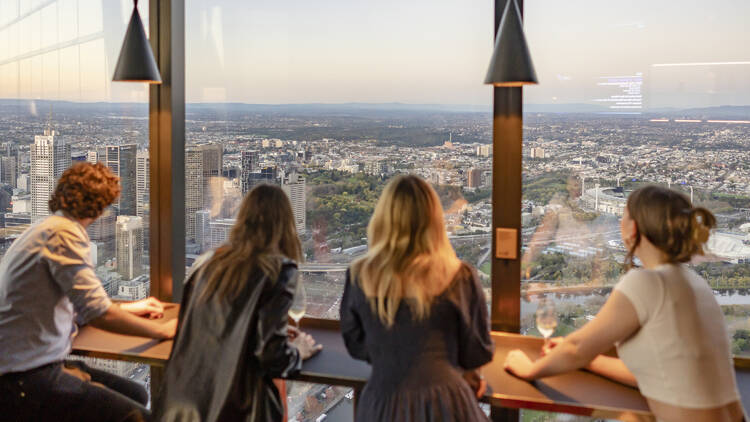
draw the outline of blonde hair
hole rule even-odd
[[[388,183],[380,197],[368,226],[369,251],[352,265],[353,279],[358,281],[374,312],[386,326],[392,326],[401,301],[405,298],[414,299],[407,302],[415,319],[421,319],[427,316],[432,302],[439,288],[446,286],[452,277],[458,260],[446,234],[441,203],[435,191],[422,179],[413,175],[397,176]]]
[[[274,282],[277,278],[281,269],[282,259],[285,257],[299,262],[302,258],[301,247],[290,203],[286,195],[279,187],[263,184],[254,188],[244,198],[227,243],[218,249],[203,267],[198,277],[205,278],[205,287],[199,299],[207,300],[215,296],[220,298],[233,299],[240,293],[252,274],[258,271]]]
[[[651,185],[639,189],[631,193],[627,202],[627,209],[630,216],[636,223],[636,236],[625,259],[626,267],[632,267],[635,250],[640,243],[641,236],[645,236],[653,245],[666,254],[669,263],[689,262],[694,255],[704,255],[703,245],[708,241],[711,229],[716,225],[716,219],[710,211],[702,207],[694,207],[685,195],[676,191],[655,185]]]

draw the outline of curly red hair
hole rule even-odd
[[[92,218],[96,219],[103,213],[104,209],[113,203],[120,194],[119,178],[112,173],[103,163],[92,164],[87,162],[81,162],[73,165],[64,172],[58,182],[49,202],[50,211],[55,212],[60,210],[72,217],[78,219]]]

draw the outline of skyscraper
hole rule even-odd
[[[210,245],[210,212],[207,210],[199,210],[196,214],[195,240],[196,244],[200,246],[200,251],[202,252],[208,249]]]
[[[203,185],[203,208],[212,209],[219,206],[222,199],[223,185],[222,173],[223,167],[223,148],[221,144],[208,144],[197,147],[202,153]]]
[[[52,129],[46,128],[43,135],[36,135],[34,144],[30,145],[31,166],[30,171],[30,178],[32,201],[31,217],[32,215],[32,223],[42,219],[50,214],[48,202],[58,179],[71,164],[71,148],[60,138],[55,139],[56,133]]]
[[[17,187],[17,179],[19,163],[19,153],[17,145],[11,142],[5,142],[0,147],[0,183],[7,184],[14,188]]]
[[[150,159],[148,150],[142,150],[137,152],[136,161],[136,215],[144,219],[144,223],[147,222],[149,205],[150,197],[149,199],[150,167]]]
[[[209,223],[209,248],[215,248],[220,246],[227,241],[234,225],[236,221],[235,219],[225,219],[218,219]]]
[[[254,150],[247,150],[241,152],[241,172],[240,179],[241,191],[243,196],[251,189],[250,184],[250,174],[256,170],[259,166],[259,152]]]
[[[258,172],[252,172],[247,175],[245,180],[247,185],[247,191],[250,191],[256,186],[263,183],[270,184],[279,185],[278,176],[278,169],[275,167],[269,166],[263,168]]]
[[[304,178],[300,174],[293,172],[282,178],[281,188],[286,193],[290,200],[292,207],[297,230],[300,235],[306,232],[306,196],[305,187],[306,183]]]
[[[482,169],[472,168],[467,171],[467,187],[472,188],[479,188],[482,184]]]
[[[143,274],[143,229],[142,218],[135,216],[121,216],[117,216],[116,231],[116,240],[117,272],[126,280],[131,280]]]
[[[121,193],[116,205],[118,209],[118,215],[128,215],[133,216],[137,215],[136,176],[137,144],[129,144],[127,145],[113,145],[105,147],[105,157],[96,157],[102,162],[116,175],[120,178]]]
[[[110,206],[105,209],[101,216],[92,222],[87,229],[88,234],[91,241],[98,244],[97,251],[97,263],[103,264],[115,256],[116,248],[116,214],[114,209]]]
[[[196,242],[196,213],[203,209],[203,189],[204,185],[203,180],[203,153],[200,149],[194,148],[189,148],[186,150],[185,163],[185,204],[186,216],[185,220],[186,228],[186,238]]]

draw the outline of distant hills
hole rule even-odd
[[[260,104],[234,103],[188,103],[185,110],[189,114],[193,113],[242,114],[248,113],[271,114],[309,114],[364,115],[368,114],[391,115],[406,113],[424,114],[437,113],[490,113],[492,108],[488,105],[414,104],[394,103],[350,103]],[[103,102],[83,103],[64,101],[0,99],[0,110],[5,111],[27,112],[46,116],[52,106],[54,113],[66,113],[85,112],[122,115],[127,116],[143,116],[148,114],[148,105],[144,103],[109,103]],[[750,120],[750,105],[736,106],[723,106],[682,109],[678,108],[662,108],[641,110],[641,114],[653,117],[716,119],[735,119]],[[524,113],[587,114],[619,114],[615,111],[603,106],[581,103],[572,104],[524,104]]]

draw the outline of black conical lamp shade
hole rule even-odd
[[[162,80],[139,14],[137,8],[137,0],[132,14],[122,46],[113,77],[113,81],[132,82],[142,82],[160,84]]]
[[[494,50],[484,84],[506,87],[515,87],[530,84],[537,84],[538,82],[525,37],[520,12],[515,0],[508,0],[499,25]]]

